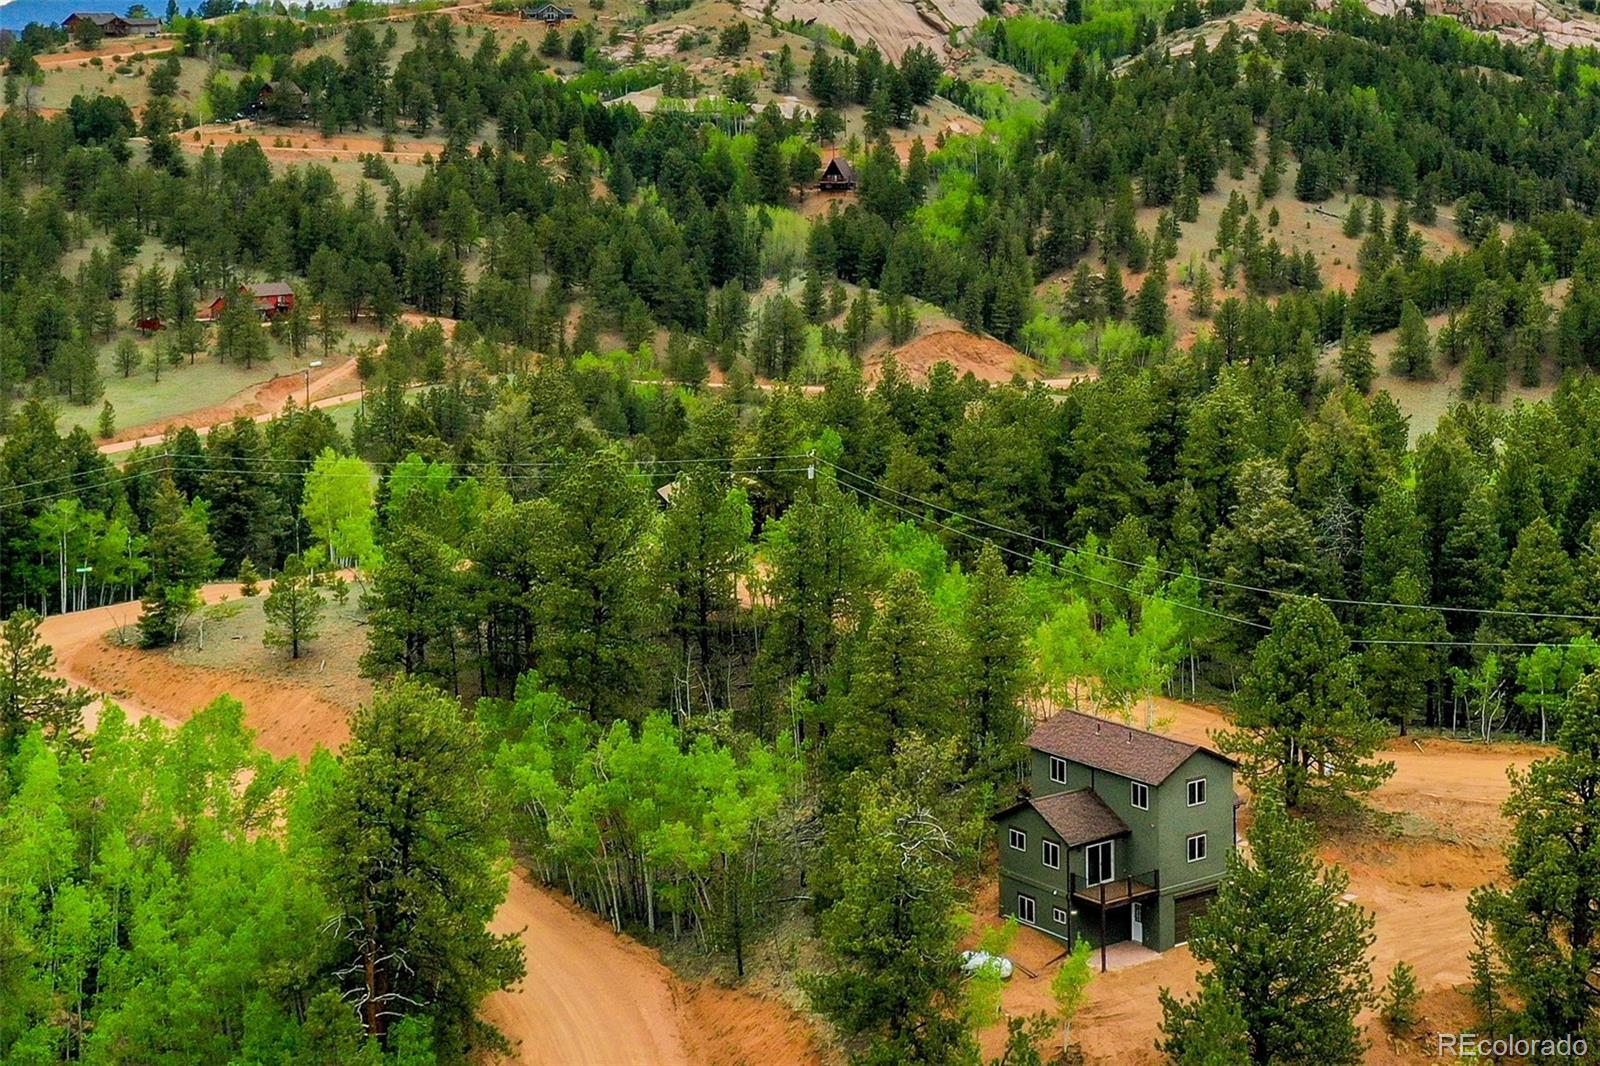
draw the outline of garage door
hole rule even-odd
[[[1174,944],[1185,943],[1189,939],[1191,922],[1200,915],[1204,914],[1216,896],[1217,890],[1213,888],[1175,900],[1174,930]]]

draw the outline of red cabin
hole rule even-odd
[[[294,289],[286,282],[265,282],[242,285],[238,291],[251,297],[258,313],[263,319],[271,319],[292,309],[295,303]],[[219,317],[227,298],[219,294],[210,304],[208,317],[214,320]]]

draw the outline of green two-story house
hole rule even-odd
[[[1190,923],[1214,898],[1237,833],[1232,760],[1208,748],[1084,714],[1064,710],[1036,727],[1026,742],[1031,751],[1031,796],[996,815],[1000,861],[1000,911],[1069,944],[1080,937],[1097,946],[1131,940],[1161,952],[1187,940]]]

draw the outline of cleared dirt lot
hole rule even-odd
[[[1423,1062],[1431,1032],[1469,1028],[1472,1018],[1462,988],[1469,980],[1468,955],[1472,945],[1465,905],[1469,891],[1504,874],[1500,850],[1507,829],[1498,809],[1509,794],[1507,767],[1524,767],[1548,750],[1535,745],[1509,743],[1490,746],[1438,738],[1393,740],[1386,755],[1396,763],[1396,773],[1372,798],[1373,817],[1321,826],[1320,855],[1348,870],[1355,901],[1375,914],[1377,939],[1371,955],[1375,981],[1380,985],[1395,962],[1403,960],[1415,967],[1424,998],[1415,1040],[1393,1043],[1373,1019],[1367,1018],[1368,1063]],[[1152,1064],[1163,1061],[1155,1050],[1161,1016],[1157,990],[1165,986],[1180,995],[1195,989],[1195,961],[1182,946],[1149,963],[1093,977],[1086,1006],[1074,1024],[1074,1036],[1091,1063]],[[1004,988],[1004,1008],[1012,1015],[1054,1009],[1048,986],[1061,945],[1039,933],[1022,929],[1011,955],[1040,976],[1018,973]],[[1164,699],[1157,704],[1173,735],[1204,743],[1225,721],[1216,710]],[[980,929],[996,924],[996,893],[992,884],[975,903]],[[1003,1048],[1003,1026],[983,1032],[985,1054],[995,1055]]]

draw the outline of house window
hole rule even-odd
[[[1067,912],[1063,909],[1055,906],[1052,910],[1052,919],[1056,925],[1066,925],[1068,921]]]
[[[1206,790],[1207,782],[1205,778],[1198,778],[1187,781],[1187,805],[1191,807],[1201,805],[1206,802]]]
[[[1207,836],[1204,832],[1187,836],[1187,861],[1191,863],[1205,859],[1207,854]]]
[[[1036,907],[1035,900],[1030,896],[1018,893],[1016,904],[1016,916],[1020,922],[1032,925],[1036,920]]]
[[[1026,836],[1025,832],[1017,828],[1010,828],[1009,833],[1009,843],[1011,848],[1015,850],[1022,851],[1026,851]]]
[[[1046,839],[1042,841],[1042,861],[1045,866],[1052,869],[1060,869],[1060,848],[1057,842]]]
[[[1052,783],[1065,784],[1067,780],[1067,769],[1066,760],[1057,756],[1050,756],[1049,767],[1049,776]]]
[[[1139,782],[1131,782],[1131,804],[1135,809],[1149,810],[1149,790],[1146,784]]]
[[[1085,847],[1085,869],[1086,885],[1093,886],[1108,882],[1113,879],[1114,850],[1112,841],[1105,841]]]

